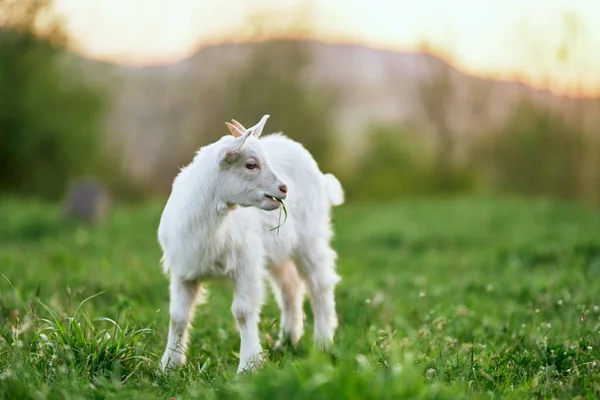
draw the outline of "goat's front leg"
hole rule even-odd
[[[186,362],[186,357],[188,338],[188,334],[190,321],[193,315],[200,284],[194,281],[187,281],[176,277],[172,277],[170,285],[170,321],[168,339],[167,345],[161,361],[161,366],[164,371]]]
[[[259,317],[264,295],[264,285],[263,270],[258,267],[244,266],[237,269],[233,277],[234,285],[234,297],[232,307],[232,312],[240,333],[241,344],[240,345],[238,373],[248,370],[255,370],[261,366],[262,362],[262,348],[260,343],[258,327]]]

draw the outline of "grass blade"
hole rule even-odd
[[[283,201],[284,200],[278,199],[276,200],[282,205],[280,209],[279,218],[279,224],[275,227],[270,229],[269,231],[277,230],[277,236],[279,233],[279,228],[286,222],[288,215],[287,211],[286,206]],[[284,217],[284,219],[282,223],[281,221],[281,217],[283,211]]]

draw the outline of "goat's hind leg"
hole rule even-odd
[[[176,277],[171,277],[170,290],[170,321],[167,345],[161,361],[161,367],[163,371],[185,363],[186,361],[187,346],[189,338],[189,330],[190,322],[193,316],[196,303],[200,287],[200,284],[195,281],[182,280]]]
[[[274,347],[279,348],[288,336],[295,347],[303,334],[304,316],[303,310],[304,290],[304,285],[292,260],[288,259],[279,265],[273,266],[269,271],[270,281],[278,304],[281,311],[280,330],[279,337]]]
[[[310,296],[314,317],[314,342],[316,346],[323,349],[327,349],[332,342],[338,323],[335,307],[335,296],[334,292],[336,284],[340,281],[340,277],[335,271],[335,262],[337,258],[337,253],[326,243],[318,242],[316,243],[311,243],[296,254],[294,258],[299,271],[305,282]]]

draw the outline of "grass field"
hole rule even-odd
[[[111,220],[91,231],[60,222],[58,207],[13,199],[0,202],[0,301],[3,318],[0,341],[0,399],[159,398],[321,399],[474,398],[594,398],[600,395],[600,213],[569,205],[538,201],[468,198],[460,199],[408,201],[386,204],[345,205],[335,210],[335,247],[339,253],[338,269],[343,279],[336,292],[340,325],[331,354],[322,354],[312,349],[312,314],[306,301],[307,331],[298,348],[271,349],[278,330],[276,305],[271,296],[263,311],[261,326],[263,346],[270,352],[268,365],[256,375],[235,376],[239,340],[230,311],[232,288],[227,282],[211,283],[209,301],[198,309],[192,333],[189,364],[169,378],[156,370],[165,344],[168,321],[168,290],[158,264],[160,256],[155,234],[162,207],[161,202],[116,210]]]

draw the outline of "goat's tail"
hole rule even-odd
[[[344,201],[344,192],[342,186],[337,178],[332,174],[328,173],[323,175],[326,189],[329,201],[332,206],[336,206],[341,205]]]

